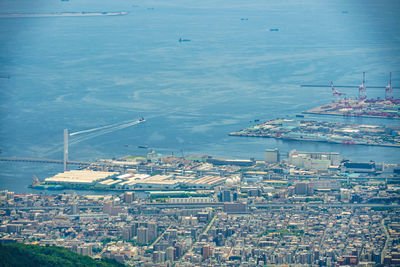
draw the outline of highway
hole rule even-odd
[[[268,208],[283,207],[283,208],[288,207],[305,207],[338,208],[342,207],[349,208],[358,208],[371,207],[390,208],[399,209],[400,205],[383,204],[369,203],[363,203],[359,204],[355,203],[286,203],[278,202],[276,203],[261,203],[253,204],[249,205],[249,208],[264,209]],[[144,207],[170,208],[210,208],[208,207],[216,208],[225,206],[223,202],[215,202],[211,203],[143,203],[120,206],[129,208],[134,207],[138,205]],[[61,209],[70,208],[70,205],[58,205],[54,206],[16,206],[0,207],[0,210],[44,210]],[[102,205],[79,205],[79,209],[83,210],[88,209],[102,209]]]

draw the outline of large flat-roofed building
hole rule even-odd
[[[224,203],[224,211],[228,213],[247,213],[248,210],[247,203]]]
[[[179,186],[179,181],[177,180],[172,180],[173,176],[171,175],[154,175],[136,182],[134,185],[135,188],[144,188],[155,189],[153,188],[160,189],[171,189],[175,188]]]
[[[360,162],[353,162],[347,161],[342,164],[341,169],[342,171],[347,172],[366,173],[372,173],[376,171],[376,166],[375,162],[364,162],[366,163]]]
[[[340,153],[336,152],[308,152],[292,150],[289,154],[289,161],[295,157],[310,158],[314,160],[329,160],[331,165],[337,166],[340,164],[341,160]]]
[[[215,201],[210,197],[190,197],[188,198],[169,198],[168,202],[171,203],[210,203]]]
[[[326,171],[332,166],[339,166],[341,159],[339,153],[335,152],[303,152],[292,150],[289,154],[288,162],[292,165],[309,170]]]
[[[83,184],[90,185],[107,178],[115,177],[119,173],[115,172],[96,171],[88,170],[70,170],[45,179],[45,182],[49,183],[62,184]]]
[[[235,159],[231,159],[215,158],[209,158],[205,161],[214,165],[225,165],[244,166],[251,166],[255,164],[255,161],[253,160]]]
[[[212,188],[218,185],[225,183],[226,180],[227,179],[219,176],[214,176],[208,175],[192,181],[185,181],[184,183],[188,185],[190,187],[196,188],[200,188],[207,189]]]

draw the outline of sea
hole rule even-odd
[[[346,159],[363,162],[370,161],[400,164],[400,148],[349,145],[277,140],[269,138],[232,137],[227,134],[257,123],[276,118],[291,118],[305,110],[332,102],[333,96],[330,87],[306,88],[300,84],[355,85],[355,88],[339,88],[348,97],[356,97],[362,80],[362,72],[366,72],[367,97],[372,98],[384,98],[384,88],[368,88],[368,85],[386,87],[391,71],[393,87],[400,85],[400,2],[396,0],[337,0],[331,1],[309,0],[228,0],[167,0],[112,0],[50,1],[5,0],[0,3],[0,157],[63,158],[63,130],[68,129],[72,133],[135,120],[144,116],[146,122],[128,127],[116,127],[70,137],[69,160],[90,161],[134,155],[146,155],[152,148],[159,154],[180,156],[197,155],[243,159],[255,158],[262,161],[266,148],[278,148],[284,157],[292,150],[338,152]],[[39,192],[28,188],[33,176],[43,179],[62,171],[62,165],[37,163],[0,162],[0,189],[20,193]],[[306,115],[304,119],[316,119],[354,123],[393,126],[400,126],[399,120]],[[64,12],[95,13],[124,11],[128,14],[117,16],[63,16]],[[394,97],[399,98],[399,89],[394,89]],[[44,14],[62,14],[49,17]]]

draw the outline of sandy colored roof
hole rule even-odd
[[[75,183],[92,183],[98,180],[101,180],[119,173],[115,172],[94,171],[90,170],[72,170],[70,171],[69,171],[57,174],[55,176],[48,178],[45,179],[46,182],[54,182]]]

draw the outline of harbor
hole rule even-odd
[[[398,89],[398,87],[392,87],[392,73],[389,74],[389,82],[386,87],[380,86],[369,86],[369,88],[380,89],[385,89],[385,93],[384,98],[379,97],[375,98],[367,98],[367,88],[365,80],[365,72],[363,72],[363,78],[362,83],[358,88],[358,97],[352,98],[346,97],[346,93],[340,92],[336,89],[337,87],[346,88],[352,88],[357,86],[341,85],[334,86],[332,80],[330,85],[333,98],[334,98],[331,104],[327,104],[302,112],[308,114],[335,115],[342,116],[378,118],[400,119],[400,114],[399,110],[400,106],[400,99],[394,97],[393,93],[393,89]],[[329,87],[325,85],[300,85],[303,87]]]
[[[265,160],[217,158],[205,155],[195,155],[184,157],[178,157],[151,152],[145,157],[128,156],[115,160],[101,160],[90,165],[77,169],[65,170],[50,177],[38,179],[34,174],[31,188],[35,190],[78,190],[102,192],[117,192],[134,191],[146,194],[150,192],[174,192],[179,195],[183,191],[202,195],[205,192],[211,192],[225,185],[231,185],[242,181],[249,184],[263,181],[269,185],[286,183],[288,179],[297,179],[298,177],[310,179],[331,179],[345,181],[352,179],[368,181],[372,179],[394,183],[398,183],[398,164],[376,163],[372,161],[366,162],[357,162],[345,159],[338,152],[308,152],[292,150],[288,154],[287,158],[281,158],[285,153],[276,149],[265,149]],[[354,172],[359,172],[359,175],[354,175]],[[106,162],[110,164],[102,164]]]
[[[303,113],[308,114],[332,115],[341,116],[359,117],[380,118],[396,119],[400,119],[400,104],[399,106],[400,100],[398,99],[393,100],[373,99],[351,99],[345,98],[331,103],[304,111]]]
[[[303,141],[322,142],[342,144],[355,145],[383,146],[390,147],[400,147],[400,140],[399,133],[400,127],[389,127],[373,125],[361,125],[344,123],[308,120],[282,119],[278,118],[252,126],[236,132],[231,132],[229,136],[262,137],[275,138],[277,139]]]

